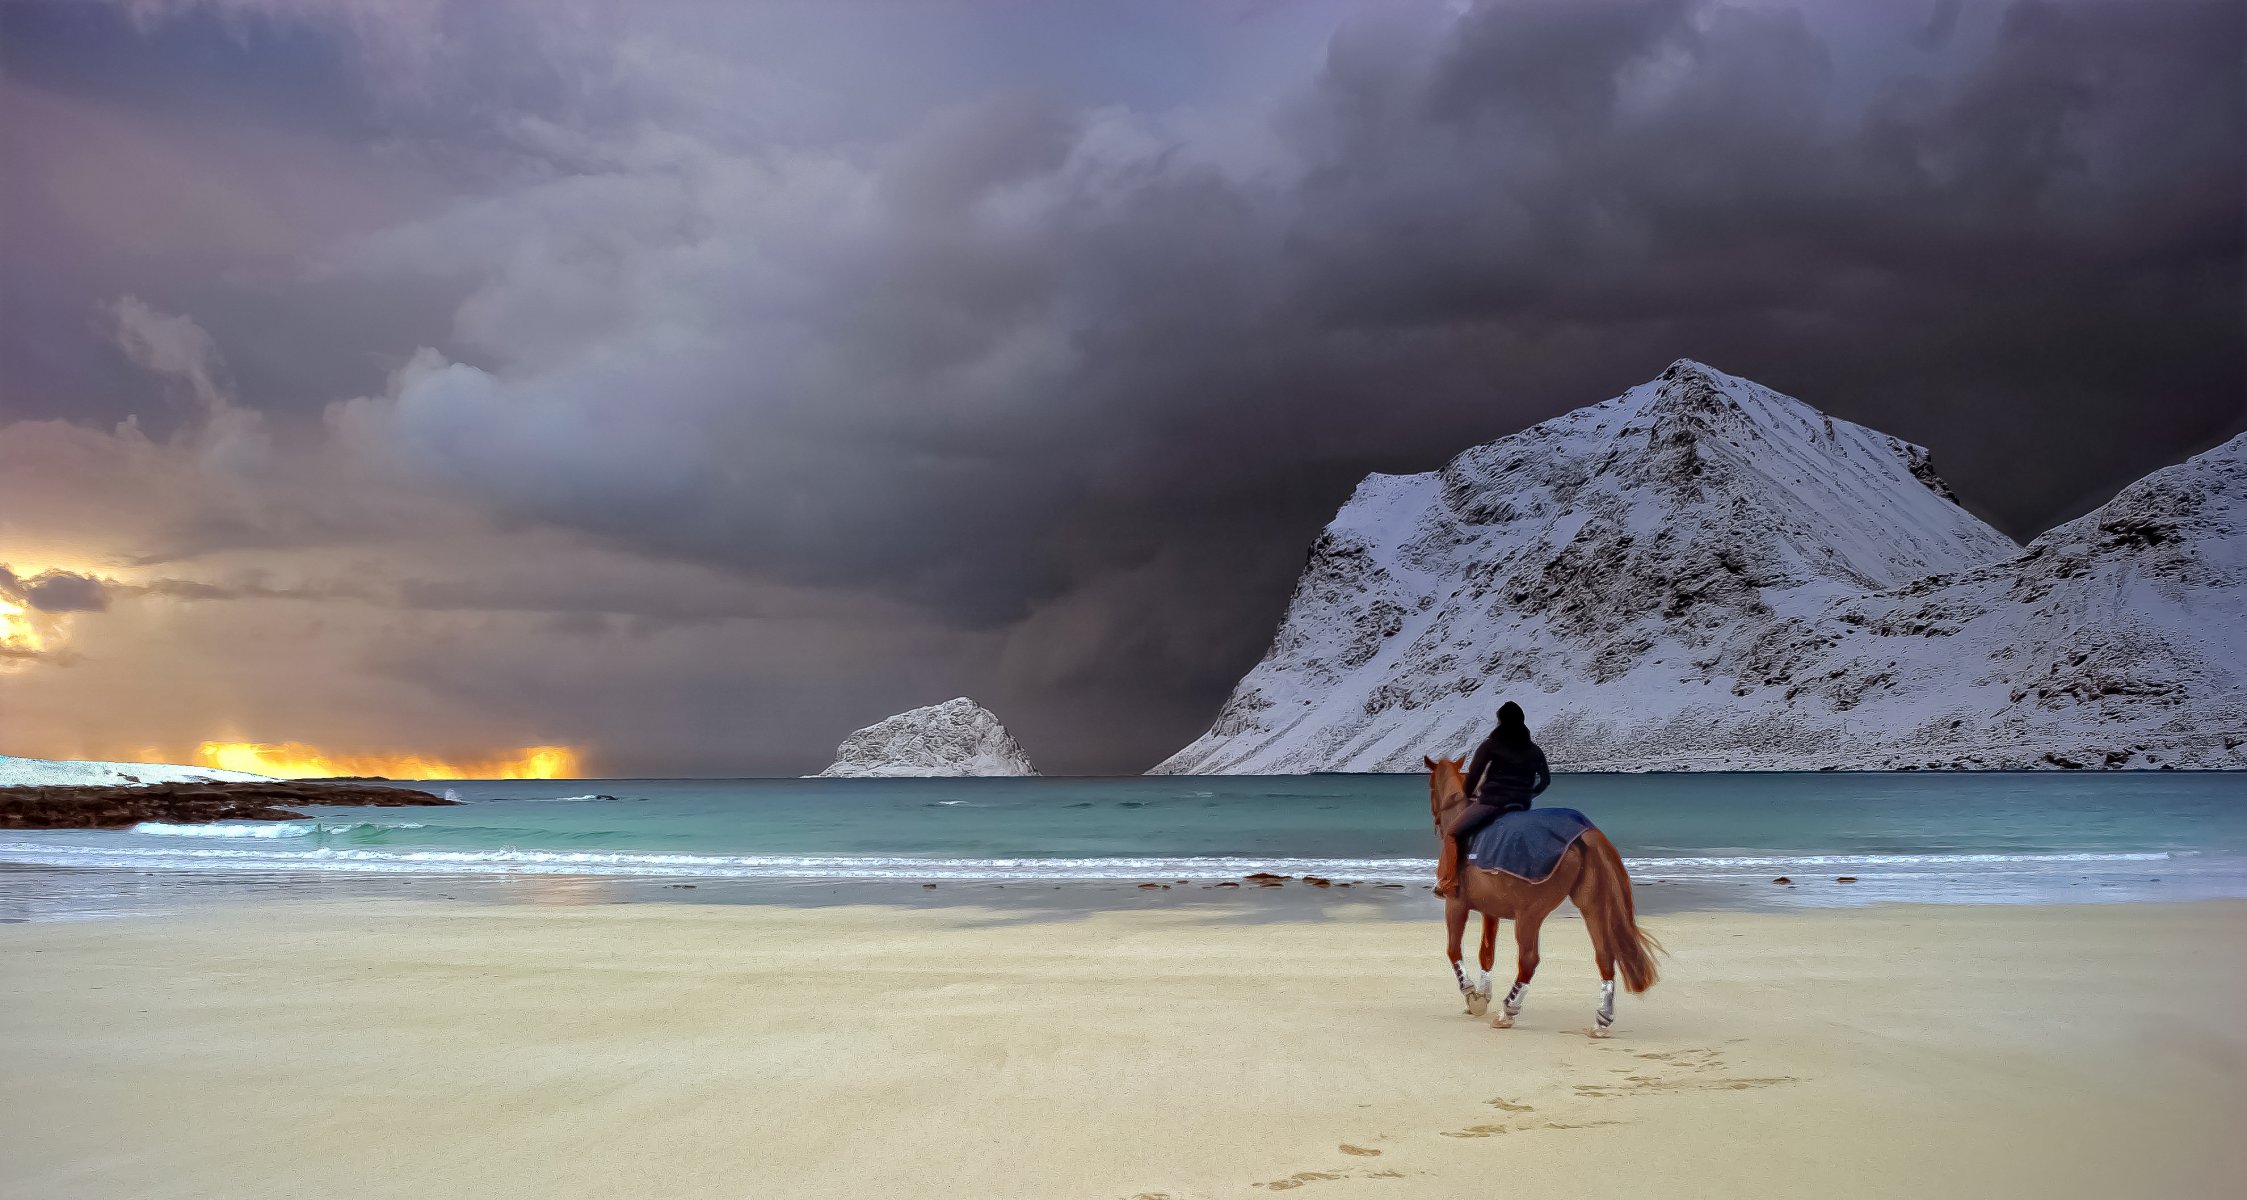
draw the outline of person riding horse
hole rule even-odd
[[[1508,812],[1527,810],[1552,781],[1545,755],[1531,737],[1520,705],[1508,700],[1497,711],[1497,726],[1475,750],[1465,775],[1466,789],[1473,801],[1445,833],[1456,844],[1458,864],[1466,863],[1469,843],[1474,834]],[[1455,878],[1438,887],[1436,895],[1448,897],[1457,886]]]

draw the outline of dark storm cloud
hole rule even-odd
[[[5,565],[0,565],[0,598],[15,601],[35,611],[47,613],[67,613],[100,611],[108,608],[109,598],[102,579],[60,570],[50,570],[28,577],[18,576]]]
[[[1926,21],[1912,36],[1913,44],[1923,50],[1937,50],[1948,44],[1955,31],[1964,8],[1963,0],[1937,0],[1929,9]]]
[[[1140,768],[1194,734],[1268,635],[1310,538],[1366,470],[1426,470],[1462,448],[1620,391],[1688,355],[1927,446],[1973,508],[2023,538],[2242,425],[2247,354],[2242,324],[2243,11],[2235,3],[2116,2],[1738,5],[1680,0],[1518,0],[1466,9],[1368,4],[1325,37],[1325,58],[1249,107],[1148,104],[1148,68],[1124,105],[1051,87],[1103,43],[1038,34],[1054,61],[940,88],[928,63],[897,61],[894,84],[830,36],[802,38],[804,64],[721,29],[579,27],[495,4],[463,43],[444,4],[421,24],[335,20],[348,5],[257,6],[357,55],[345,91],[273,70],[226,87],[323,96],[332,141],[373,146],[450,187],[320,244],[310,277],[204,296],[191,313],[217,342],[249,408],[309,414],[353,380],[365,398],[330,413],[327,428],[357,452],[521,526],[560,526],[658,562],[896,602],[1003,645],[986,699],[1050,770]],[[548,610],[588,637],[624,608],[658,621],[722,622],[744,601],[699,589],[630,605],[605,584],[586,603],[503,601],[482,584],[427,582],[408,603]],[[918,702],[936,661],[856,660],[836,637],[833,688],[884,711]],[[210,523],[207,544],[318,536],[323,526],[263,527]],[[1280,8],[1225,20],[1328,20],[1325,10]],[[1087,76],[1134,74],[1109,57]]]

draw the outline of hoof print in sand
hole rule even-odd
[[[1251,1186],[1272,1190],[1287,1190],[1303,1186],[1306,1183],[1342,1179],[1344,1175],[1332,1172],[1301,1171],[1283,1179],[1256,1183]]]
[[[1382,1151],[1376,1149],[1361,1147],[1349,1144],[1341,1144],[1338,1148],[1342,1153],[1357,1156],[1369,1157],[1382,1155]]]

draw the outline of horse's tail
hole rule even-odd
[[[1587,829],[1580,840],[1586,849],[1585,875],[1572,896],[1622,974],[1626,989],[1634,994],[1646,991],[1659,980],[1654,954],[1663,950],[1659,942],[1636,924],[1633,888],[1619,852],[1597,828]]]

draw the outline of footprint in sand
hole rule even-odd
[[[1604,1099],[1643,1093],[1712,1090],[1744,1090],[1802,1082],[1800,1078],[1791,1076],[1753,1077],[1711,1076],[1727,1067],[1720,1051],[1707,1048],[1687,1048],[1671,1051],[1628,1051],[1634,1058],[1682,1072],[1678,1075],[1629,1074],[1630,1068],[1615,1068],[1614,1073],[1626,1075],[1622,1081],[1612,1084],[1577,1084],[1574,1090],[1583,1097]]]
[[[1301,1171],[1285,1179],[1256,1183],[1251,1186],[1272,1190],[1287,1190],[1300,1187],[1309,1182],[1343,1179],[1344,1175],[1339,1173],[1327,1172]]]
[[[1722,1059],[1717,1051],[1706,1049],[1685,1049],[1665,1052],[1636,1052],[1634,1056],[1638,1058],[1696,1071],[1716,1069],[1722,1066]]]
[[[1592,1120],[1575,1122],[1549,1121],[1535,1121],[1511,1127],[1494,1124],[1477,1125],[1456,1131],[1444,1131],[1442,1136],[1457,1138],[1473,1138],[1486,1137],[1504,1133],[1517,1133],[1548,1130],[1570,1130],[1620,1125],[1628,1123],[1620,1120]]]
[[[1798,1077],[1662,1078],[1643,1076],[1630,1076],[1623,1086],[1593,1085],[1576,1085],[1578,1095],[1590,1098],[1614,1098],[1638,1093],[1713,1090],[1746,1090],[1802,1082]]]
[[[1350,1177],[1350,1172],[1301,1171],[1283,1179],[1253,1183],[1253,1187],[1271,1190],[1290,1190],[1311,1182],[1338,1180]],[[1361,1157],[1375,1157],[1383,1154],[1381,1150],[1345,1143],[1338,1145],[1337,1149],[1344,1154]],[[1379,1178],[1401,1178],[1401,1174],[1395,1171],[1366,1172],[1364,1177]]]
[[[1488,1099],[1485,1103],[1502,1111],[1516,1113],[1523,1113],[1535,1111],[1531,1105],[1510,1102],[1503,1097]]]

